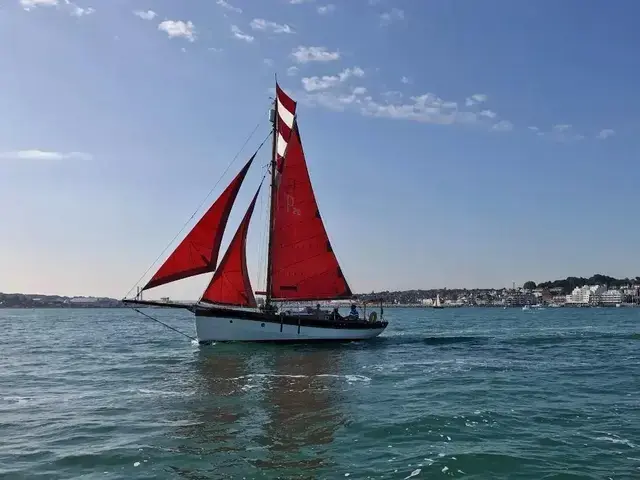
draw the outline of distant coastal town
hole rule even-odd
[[[510,288],[464,289],[439,289],[372,292],[368,294],[359,294],[355,296],[355,302],[382,304],[387,307],[430,308],[434,306],[437,297],[443,307],[521,307],[530,306],[573,307],[640,306],[640,277],[619,279],[604,275],[598,274],[589,278],[579,277],[568,277],[563,280],[550,281],[537,284],[531,280],[520,286],[514,285]],[[39,294],[0,293],[0,308],[121,308],[128,307],[119,300],[107,297],[43,295]],[[349,303],[354,300],[345,300],[334,303]],[[164,297],[160,301],[171,302],[169,298]]]
[[[525,282],[522,286],[498,289],[444,289],[416,290],[393,292],[374,292],[364,295],[359,295],[359,300],[375,302],[381,300],[385,306],[433,307],[438,296],[443,307],[513,307],[536,306],[563,307],[633,306],[640,306],[640,277],[619,279],[601,274],[597,274],[589,278],[579,277],[568,277],[563,280],[550,281],[537,284],[532,281]]]

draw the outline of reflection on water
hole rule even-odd
[[[317,478],[319,468],[327,466],[329,446],[333,441],[336,432],[345,422],[341,407],[341,398],[346,382],[340,368],[341,356],[340,349],[285,346],[266,347],[259,350],[252,346],[240,345],[217,345],[199,350],[196,358],[194,379],[196,394],[190,402],[188,423],[177,428],[175,438],[178,442],[176,451],[202,460],[196,468],[172,467],[172,471],[186,478],[200,478],[203,474],[221,478],[225,471],[246,472],[248,477]]]
[[[325,349],[319,349],[299,352],[284,351],[274,356],[272,370],[274,374],[265,387],[264,402],[269,418],[260,441],[269,451],[268,458],[256,461],[257,466],[293,475],[296,471],[307,476],[327,462],[325,446],[331,443],[337,430],[344,422],[344,416],[340,408],[340,358],[336,351]]]

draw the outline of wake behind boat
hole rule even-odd
[[[354,305],[349,316],[343,317],[336,308],[331,311],[322,311],[319,306],[308,313],[279,309],[280,302],[306,302],[351,299],[353,294],[343,274],[326,231],[314,194],[301,141],[296,112],[297,104],[276,84],[276,96],[272,113],[272,153],[270,163],[271,180],[267,254],[266,291],[257,293],[266,295],[264,305],[258,306],[250,281],[246,260],[246,243],[249,226],[261,185],[257,190],[221,261],[217,261],[227,221],[239,190],[259,148],[147,283],[134,298],[122,300],[131,305],[163,306],[188,309],[194,313],[198,340],[202,343],[217,341],[287,341],[360,340],[376,337],[384,331],[388,324],[383,318],[382,303],[379,320],[376,311],[361,319]],[[194,276],[212,272],[213,276],[197,303],[189,304],[146,301],[141,299],[142,291]]]

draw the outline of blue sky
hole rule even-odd
[[[258,131],[206,201],[209,206],[268,132],[267,112],[274,75],[299,104],[299,124],[318,201],[336,252],[353,290],[497,286],[600,272],[616,276],[638,275],[639,136],[640,35],[636,23],[640,7],[635,1],[514,1],[306,0],[76,0],[6,0],[0,9],[0,194],[4,230],[0,238],[0,291],[123,296],[156,258],[209,193],[258,121]],[[257,290],[265,277],[259,273],[267,199],[262,195],[249,233],[249,266]],[[269,152],[264,148],[240,192],[224,243],[230,239],[258,183]],[[201,277],[158,289],[151,296],[198,297],[208,279]]]

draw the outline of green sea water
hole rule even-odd
[[[319,346],[218,344],[202,348],[129,310],[0,310],[0,479],[264,479],[268,478],[349,479],[640,479],[640,309],[553,309],[530,311],[477,308],[444,310],[390,309],[385,313],[391,324],[381,338],[369,342]],[[160,309],[148,312],[193,335],[193,319],[186,314]]]

